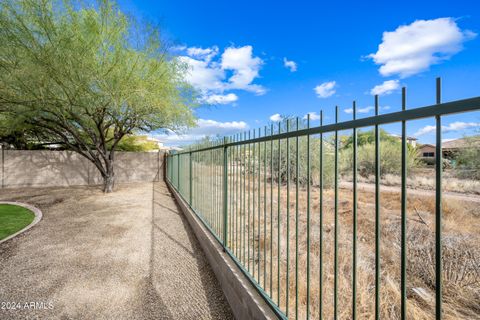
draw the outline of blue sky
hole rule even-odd
[[[207,134],[230,134],[267,125],[279,115],[303,116],[308,113],[323,110],[327,123],[332,122],[335,104],[341,107],[340,120],[349,120],[352,116],[348,111],[354,99],[358,102],[359,117],[372,116],[373,90],[379,94],[383,113],[400,110],[400,87],[407,86],[409,108],[433,104],[435,100],[435,78],[440,75],[443,80],[443,101],[480,96],[480,3],[473,1],[405,1],[393,4],[387,1],[354,1],[332,2],[308,1],[283,2],[271,1],[140,1],[124,0],[119,2],[123,10],[159,23],[166,37],[173,43],[175,53],[192,66],[188,80],[201,91],[204,105],[197,109],[198,127],[180,136],[156,135],[170,145],[183,144]],[[444,117],[444,139],[451,139],[474,133],[480,129],[480,112]],[[408,134],[417,136],[422,143],[434,142],[433,118],[408,123]],[[393,133],[399,133],[400,125],[391,125],[384,128]]]

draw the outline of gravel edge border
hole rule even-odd
[[[34,220],[28,225],[22,229],[11,235],[1,240],[0,239],[0,244],[1,244],[11,239],[28,230],[34,226],[42,219],[43,215],[41,210],[31,205],[19,202],[9,201],[0,201],[0,204],[7,204],[20,206],[25,208],[33,212],[35,216]]]

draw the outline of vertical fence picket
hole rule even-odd
[[[259,141],[258,146],[258,156],[257,160],[258,166],[258,173],[257,171],[258,179],[257,177],[258,182],[258,186],[257,195],[258,199],[257,204],[258,208],[257,213],[257,232],[256,236],[257,248],[257,261],[258,259],[257,265],[258,271],[257,269],[258,277],[258,282],[260,285],[261,279],[261,258],[260,251],[261,253],[260,243],[261,223],[260,225],[261,211],[261,144]],[[261,134],[261,130],[259,127],[258,131],[258,135],[260,138]]]
[[[322,319],[323,311],[323,188],[324,184],[323,177],[323,133],[320,133],[319,144],[320,142],[319,153],[319,201],[319,318]],[[320,119],[320,127],[324,126],[323,125],[323,110],[321,110],[319,114]]]
[[[224,250],[228,245],[227,241],[228,237],[227,229],[228,221],[228,148],[227,146],[228,138],[224,138],[223,155],[223,185],[222,183],[223,189],[223,220],[224,242]]]
[[[375,124],[375,319],[378,320],[380,319],[380,274],[381,276],[380,267],[380,263],[381,259],[380,254],[380,137],[379,126]],[[379,99],[378,95],[375,95],[375,115],[378,116],[379,114]]]
[[[435,185],[436,183],[435,206],[435,268],[436,278],[435,282],[436,296],[435,314],[437,320],[442,319],[442,177],[443,165],[442,142],[442,126],[441,115],[436,115],[436,164],[435,168],[436,172]],[[436,78],[436,103],[441,104],[441,78]]]
[[[407,166],[406,159],[407,155],[406,132],[406,122],[402,120],[402,134],[401,151],[402,155],[401,162],[402,160],[401,185],[401,319],[405,320],[407,316],[407,296],[406,287],[407,277],[406,273],[407,255],[406,237],[407,229],[407,191],[406,186]],[[402,90],[402,110],[406,110],[406,89],[405,86]]]
[[[290,140],[288,137],[286,140],[286,180],[287,178],[286,187],[287,194],[286,197],[286,223],[287,221],[286,232],[287,237],[286,246],[286,254],[287,258],[286,265],[286,312],[287,318],[289,313],[289,298],[290,276],[290,216]],[[287,119],[286,124],[286,133],[290,132],[290,119]]]
[[[282,140],[278,139],[278,148],[277,153],[278,157],[277,188],[278,193],[277,198],[277,305],[281,307],[280,300],[281,285],[280,278],[280,257],[281,253],[280,248],[281,243],[280,240],[280,230],[281,218],[280,213],[281,205],[280,201],[281,197],[280,192],[281,180],[280,176],[281,168],[281,141]],[[281,132],[281,125],[279,121],[278,126],[278,134],[282,133]],[[288,289],[288,283],[287,286]],[[288,301],[287,304],[288,307]],[[287,314],[288,317],[288,311]]]
[[[189,157],[189,195],[189,204],[192,208],[193,204],[193,191],[192,183],[193,185],[192,168],[192,152],[190,152],[188,153]]]
[[[270,128],[270,185],[270,298],[273,298],[273,228],[273,187],[274,183],[273,168],[273,141],[272,137],[274,133],[274,128],[273,123]]]
[[[233,166],[234,192],[233,196],[234,198],[234,218],[235,224],[233,229],[234,231],[234,246],[232,250],[238,258],[239,255],[238,252],[238,245],[239,241],[238,236],[238,219],[239,215],[238,208],[239,199],[238,182],[238,147],[234,145],[233,150]],[[238,133],[235,136],[235,142],[239,142]]]
[[[295,151],[295,161],[296,165],[295,172],[295,217],[295,319],[298,319],[298,314],[299,302],[298,304],[299,296],[298,290],[299,270],[298,262],[299,260],[299,246],[298,239],[299,227],[298,223],[299,219],[299,137],[297,134],[296,138]],[[299,129],[299,119],[297,116],[296,121],[296,131],[300,130]]]
[[[267,230],[266,228],[267,222],[267,168],[266,163],[267,165],[267,145],[266,140],[263,144],[263,162],[264,168],[263,173],[264,181],[263,207],[263,211],[264,215],[263,222],[264,235],[263,236],[263,264],[264,270],[263,283],[263,287],[266,291],[267,268],[267,255],[266,248]],[[267,137],[267,128],[265,125],[264,132],[264,136]]]
[[[251,170],[251,158],[252,154],[250,150],[250,142],[248,145],[248,156],[247,154],[248,162],[248,185],[247,189],[248,193],[248,221],[247,250],[248,271],[249,273],[250,271],[250,261],[251,263],[250,256],[250,233],[251,229],[250,210],[250,202],[251,186],[250,182]],[[248,140],[250,140],[250,129],[248,132]]]
[[[357,197],[358,199],[357,192],[357,130],[354,126],[352,134],[353,136],[353,201],[352,205],[353,207],[352,211],[353,217],[353,226],[352,253],[352,296],[352,319],[355,320],[357,311],[356,310],[356,306],[357,298],[356,300],[357,284]],[[356,103],[354,100],[353,105],[353,120],[356,120]]]
[[[306,274],[307,278],[306,291],[307,289],[306,298],[306,319],[309,319],[310,315],[310,208],[310,183],[311,185],[310,176],[310,135],[306,135],[307,143],[307,165],[306,167],[307,173],[306,172],[307,181],[307,229],[306,233],[307,241],[307,251]],[[310,128],[310,113],[307,116],[307,128]]]
[[[243,202],[243,209],[242,211],[243,221],[242,225],[243,229],[242,233],[243,245],[242,244],[243,252],[243,264],[246,265],[245,261],[246,253],[245,245],[246,245],[245,233],[246,225],[246,172],[245,170],[246,166],[246,157],[245,150],[246,146],[244,143],[241,147],[243,148],[242,153],[243,166],[242,164],[243,172],[243,194],[242,198]],[[246,132],[244,132],[244,136],[243,140],[245,141],[246,137]]]
[[[256,244],[255,237],[256,239],[255,227],[256,199],[255,193],[256,189],[255,190],[256,185],[255,176],[256,163],[255,159],[256,155],[256,143],[253,143],[252,149],[252,186],[253,184],[252,190],[253,188],[252,197],[252,256],[253,264],[252,262],[253,268],[253,278],[255,279],[256,270],[255,259],[255,242]],[[254,129],[253,131],[253,138],[254,140],[256,136],[256,132]]]
[[[338,181],[338,153],[339,149],[338,138],[338,130],[336,130],[335,133],[334,151],[335,155],[334,164],[334,298],[333,302],[334,306],[333,314],[334,312],[334,319],[336,320],[338,316],[338,231]],[[339,109],[336,105],[335,112],[335,122],[337,125],[339,114]]]

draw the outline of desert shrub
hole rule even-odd
[[[381,141],[380,148],[380,173],[382,177],[388,174],[398,174],[401,170],[401,145],[399,141],[391,140],[387,140],[385,141]],[[357,151],[358,171],[360,175],[366,177],[375,174],[375,143],[366,143],[368,144],[359,145]],[[352,169],[353,147],[343,148],[341,152],[341,157],[342,161],[340,166],[342,174],[351,174]],[[407,171],[417,165],[416,149],[408,146],[407,151]]]
[[[374,145],[375,141],[375,130],[372,130],[366,131],[361,131],[357,132],[357,146],[370,145]],[[380,129],[380,138],[381,142],[396,143],[400,143],[397,137],[393,136],[383,129]],[[353,145],[353,136],[349,136],[344,138],[342,145],[346,148],[351,148]]]
[[[291,183],[296,183],[297,179],[300,185],[304,186],[309,180],[312,185],[318,185],[320,178],[320,137],[310,136],[310,177],[307,177],[307,152],[308,146],[306,137],[299,137],[298,142],[298,176],[297,178],[296,138],[290,138],[289,145],[289,155],[287,159],[287,144],[285,139],[280,142],[281,147],[280,158],[278,155],[278,141],[274,141],[273,152],[273,178],[276,180],[280,179],[281,183],[286,183],[289,176]],[[334,158],[333,145],[329,139],[324,138],[323,143],[323,182],[325,187],[333,185],[334,169]],[[269,164],[271,148],[267,142],[267,162]],[[261,149],[261,157],[263,157],[263,149]]]
[[[472,137],[466,138],[467,142],[467,147],[459,150],[455,157],[457,164],[455,173],[457,177],[462,178],[467,178],[471,179],[480,180],[480,136],[476,136]]]
[[[444,236],[442,243],[442,262],[443,280],[446,287],[454,288],[456,287],[476,289],[480,288],[480,266],[477,261],[480,259],[480,251],[475,243],[468,236],[457,234],[451,234]],[[408,257],[409,263],[408,267],[409,273],[422,280],[428,288],[435,289],[435,241],[434,235],[430,229],[426,226],[416,226],[411,228],[407,237],[407,241],[409,244]]]
[[[299,173],[297,178],[297,166],[296,149],[297,138],[289,138],[289,155],[287,159],[287,144],[286,139],[280,140],[280,155],[278,139],[272,143],[268,142],[266,144],[260,143],[260,153],[258,143],[255,147],[255,153],[253,153],[253,145],[250,146],[250,152],[241,153],[237,160],[241,164],[252,173],[254,164],[257,166],[255,170],[258,170],[258,162],[263,163],[265,154],[264,148],[266,148],[266,160],[269,169],[272,160],[272,173],[268,168],[267,176],[273,175],[273,179],[282,183],[286,183],[289,176],[291,183],[296,183],[297,179],[300,185],[304,186],[309,180],[312,185],[318,185],[320,178],[320,140],[318,136],[310,136],[310,146],[307,145],[307,138],[303,136],[298,138],[298,169]],[[382,176],[389,174],[398,174],[401,169],[401,144],[398,138],[389,137],[381,141],[380,151],[381,155],[380,172]],[[369,135],[365,135],[362,143],[358,142],[358,170],[359,174],[366,177],[375,174],[375,145],[368,139]],[[335,155],[333,135],[323,137],[323,183],[326,188],[334,184],[334,159]],[[339,175],[348,176],[352,174],[353,149],[348,136],[341,136],[339,144]],[[407,170],[417,165],[416,149],[408,145],[407,154]],[[310,177],[307,177],[307,151],[310,147]]]
[[[443,297],[446,302],[446,311],[456,313],[460,310],[465,315],[465,319],[470,319],[472,314],[477,314],[480,309],[480,266],[478,262],[480,258],[480,251],[478,247],[478,236],[471,234],[466,234],[455,232],[444,233],[442,241],[442,269]],[[430,225],[431,221],[427,215],[426,221],[414,219],[409,221],[407,229],[407,268],[409,291],[414,288],[424,290],[432,300],[436,289],[435,250],[435,234]],[[397,223],[387,224],[388,233],[386,235],[400,250],[401,232]],[[422,303],[432,303],[429,299],[415,295]]]
[[[125,135],[122,140],[118,143],[117,150],[122,151],[142,152],[158,150],[159,148],[158,144],[154,141],[148,140],[148,136],[129,135]]]
[[[256,143],[254,152],[254,144],[244,145],[234,152],[232,158],[235,164],[241,166],[245,173],[253,174],[253,169],[258,173],[258,162],[263,167],[264,160],[267,164],[267,170],[266,174],[268,179],[272,178],[276,181],[280,180],[282,184],[286,183],[289,177],[291,183],[296,183],[297,179],[302,188],[308,181],[313,185],[318,185],[320,181],[320,140],[319,135],[310,136],[310,145],[308,146],[306,136],[298,137],[298,178],[297,174],[297,160],[296,156],[297,142],[297,137],[289,138],[288,157],[287,156],[287,139],[278,140]],[[381,142],[380,151],[381,155],[380,172],[382,176],[389,174],[398,174],[401,169],[401,144],[399,139],[390,135],[385,130],[380,131]],[[374,131],[358,132],[358,170],[359,174],[366,177],[375,174],[375,154]],[[326,188],[334,185],[334,134],[325,134],[323,138],[323,183]],[[343,176],[352,174],[352,168],[353,150],[352,145],[353,141],[351,136],[339,136],[339,174]],[[407,160],[407,170],[417,165],[416,149],[408,145]],[[198,148],[222,143],[220,139],[207,138],[197,144]],[[307,177],[307,154],[310,149],[310,177]],[[197,159],[209,158],[210,151],[198,153]],[[282,122],[282,132],[286,132],[286,124]],[[213,161],[217,161],[223,159],[217,156]],[[300,123],[299,128],[303,128],[306,124]],[[295,128],[292,124],[289,128]]]

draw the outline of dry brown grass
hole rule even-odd
[[[305,188],[299,189],[298,210],[298,278],[296,278],[296,216],[295,185],[291,184],[289,213],[287,210],[287,197],[286,186],[282,185],[279,200],[277,185],[273,186],[273,200],[270,204],[271,184],[267,183],[267,197],[263,197],[264,187],[263,182],[260,187],[260,220],[258,216],[258,185],[247,187],[250,192],[250,225],[248,221],[249,209],[242,209],[243,199],[238,184],[237,197],[230,200],[231,209],[237,205],[237,211],[230,210],[231,225],[229,232],[232,238],[230,248],[246,266],[250,265],[250,272],[283,311],[288,310],[289,318],[295,319],[297,301],[295,292],[298,288],[298,318],[304,319],[306,315],[307,297],[307,194]],[[444,307],[445,319],[480,319],[480,230],[480,210],[477,204],[466,201],[448,200],[443,203],[444,218],[443,223],[443,262]],[[408,196],[407,271],[408,319],[430,319],[434,317],[435,298],[434,241],[434,224],[435,198],[412,194]],[[400,192],[382,192],[381,200],[381,319],[400,319]],[[358,319],[373,319],[375,302],[375,216],[374,193],[362,190],[358,193],[357,290],[356,303]],[[338,248],[338,314],[340,319],[351,319],[352,299],[352,202],[352,190],[342,188],[339,193]],[[322,274],[323,288],[322,294],[323,318],[330,320],[333,316],[334,251],[334,213],[333,190],[327,188],[323,193],[323,270]],[[310,318],[319,319],[320,241],[319,188],[311,188],[310,234]],[[243,238],[248,236],[248,228],[252,229],[255,223],[255,232],[250,232],[250,261],[244,255]],[[289,248],[288,273],[287,268],[287,244]],[[255,209],[252,205],[253,192],[255,192]],[[289,238],[287,238],[287,219],[289,223]],[[280,201],[280,221],[277,211]],[[235,184],[229,192],[234,195]],[[270,210],[273,205],[273,214],[270,219]],[[277,239],[280,232],[280,247]],[[267,214],[264,220],[264,208]]]
[[[263,175],[258,189],[258,172],[254,184],[252,176],[243,195],[243,174],[229,175],[230,196],[237,195],[229,200],[229,246],[271,298],[284,312],[288,311],[288,317],[295,320],[296,306],[298,305],[298,318],[306,319],[307,291],[307,193],[305,187],[300,187],[298,202],[298,250],[296,250],[296,218],[295,181],[291,182],[288,209],[286,186],[282,184],[278,198],[278,184],[266,183],[266,197],[264,197]],[[446,197],[443,202],[443,306],[445,319],[480,319],[480,210],[478,203]],[[424,192],[415,193],[411,189],[408,193],[407,212],[407,305],[408,319],[434,319],[435,297],[435,250],[435,198]],[[391,187],[381,194],[381,319],[400,319],[400,231],[401,215],[400,190]],[[374,319],[375,291],[375,194],[365,189],[358,192],[357,273],[357,289],[356,302],[358,319]],[[340,319],[350,319],[352,306],[352,221],[352,191],[350,187],[339,191],[338,250],[338,315]],[[322,319],[333,319],[334,258],[334,191],[326,188],[323,192],[322,297],[323,308]],[[311,191],[310,232],[310,318],[319,319],[320,285],[320,190],[313,186]],[[219,198],[203,189],[203,212],[217,212],[206,216],[206,220],[216,222],[215,230],[221,235],[221,205],[214,200]],[[205,186],[215,185],[217,190],[221,190],[221,180],[213,174],[206,177]],[[296,278],[296,255],[298,251],[298,278]],[[258,190],[260,190],[260,208],[258,204]],[[255,191],[255,208],[252,200]],[[287,220],[289,227],[287,238]],[[298,303],[296,296],[298,288]]]
[[[480,194],[480,180],[460,179],[447,174],[446,174],[442,181],[443,191],[474,194]],[[435,190],[435,183],[434,172],[430,172],[429,174],[414,174],[407,179],[407,186],[414,189]],[[386,174],[381,180],[381,184],[389,186],[401,186],[401,175]],[[375,183],[375,176],[370,176],[367,178],[359,177],[359,181],[370,183]]]

